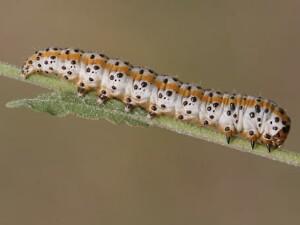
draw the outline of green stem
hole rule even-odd
[[[246,152],[291,165],[300,166],[300,154],[286,149],[280,149],[274,150],[269,154],[265,146],[257,144],[254,150],[251,150],[250,143],[246,140],[239,137],[233,138],[232,142],[228,145],[226,142],[224,135],[212,129],[198,126],[163,116],[149,120],[146,116],[146,112],[140,108],[134,109],[132,113],[126,113],[124,110],[124,105],[116,100],[112,100],[101,106],[97,105],[95,96],[92,94],[88,95],[84,98],[80,98],[75,95],[76,90],[75,86],[67,82],[51,76],[37,76],[33,75],[29,79],[25,80],[20,76],[20,69],[16,67],[0,62],[0,75],[32,84],[55,91],[54,93],[46,94],[37,97],[33,99],[26,99],[18,100],[7,103],[7,106],[12,108],[21,107],[26,107],[38,111],[47,112],[53,115],[60,116],[64,116],[71,114],[87,119],[105,119],[115,123],[125,123],[134,126],[153,126],[167,129],[179,133],[222,145],[230,148]]]

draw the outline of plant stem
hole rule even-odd
[[[300,154],[283,148],[274,150],[270,154],[264,146],[257,143],[253,151],[248,141],[239,137],[234,137],[229,146],[226,142],[224,135],[212,129],[204,127],[200,127],[186,122],[179,121],[170,117],[162,116],[152,119],[148,119],[144,110],[138,108],[134,109],[132,113],[125,113],[124,106],[120,101],[112,100],[101,106],[97,105],[95,96],[92,94],[88,95],[84,98],[80,98],[75,94],[76,90],[75,86],[67,82],[51,76],[41,76],[32,75],[29,79],[25,80],[20,76],[20,68],[0,62],[0,75],[32,84],[55,91],[54,93],[46,94],[37,97],[33,99],[26,99],[18,100],[7,103],[7,106],[11,108],[24,107],[30,108],[36,111],[47,112],[53,115],[60,116],[65,116],[71,114],[87,119],[105,119],[115,123],[125,123],[134,126],[153,126],[163,128],[182,134],[201,139],[228,147],[229,148],[246,152],[277,161],[296,166],[300,166]]]

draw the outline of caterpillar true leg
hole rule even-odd
[[[232,135],[228,135],[226,134],[225,136],[227,144],[230,144],[231,136]]]
[[[233,128],[229,125],[227,126],[225,126],[224,131],[227,143],[228,144],[229,144],[231,139],[234,135],[235,132]]]
[[[269,154],[271,151],[271,144],[266,144],[266,146],[268,150]]]
[[[250,142],[251,148],[254,149],[255,144],[259,137],[259,135],[258,131],[254,129],[251,129],[243,132],[243,136],[249,140]]]
[[[250,141],[251,149],[253,150],[255,146],[256,140],[251,139]]]

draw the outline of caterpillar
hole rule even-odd
[[[26,79],[32,74],[38,72],[53,76],[57,76],[70,82],[77,86],[77,95],[83,96],[92,91],[95,91],[97,95],[97,103],[102,104],[113,98],[122,101],[125,105],[125,109],[128,113],[135,107],[140,107],[146,110],[149,118],[162,115],[174,117],[179,120],[198,124],[200,126],[208,126],[213,127],[224,134],[228,144],[233,136],[239,135],[249,140],[252,150],[257,142],[266,145],[269,152],[274,148],[281,147],[288,135],[290,129],[291,121],[286,112],[274,102],[265,98],[241,94],[232,94],[211,89],[205,89],[196,84],[182,82],[173,76],[163,74],[159,74],[148,68],[140,66],[135,66],[126,61],[116,58],[109,58],[105,54],[92,52],[85,52],[78,49],[52,47],[37,51],[26,60],[22,68],[21,75]]]

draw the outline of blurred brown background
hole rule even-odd
[[[233,225],[238,224],[300,224],[300,169],[239,152],[220,146],[152,127],[147,129],[113,125],[105,121],[89,121],[72,117],[61,119],[27,110],[13,110],[5,108],[5,103],[13,99],[37,95],[45,90],[1,77],[0,123],[1,146],[0,153],[0,224],[6,225],[19,224],[68,224],[145,225],[162,224],[166,225],[193,224]],[[264,96],[274,100],[286,108],[292,119],[292,129],[285,146],[299,152],[299,95],[300,11],[300,0],[277,1],[269,0],[241,1],[237,0],[173,1],[57,1],[40,1],[0,0],[0,60],[20,66],[25,58],[35,50],[49,46],[78,47],[87,50],[103,51],[107,55],[126,59],[135,64],[146,65],[160,72],[175,74],[185,81],[200,82],[203,86]]]

